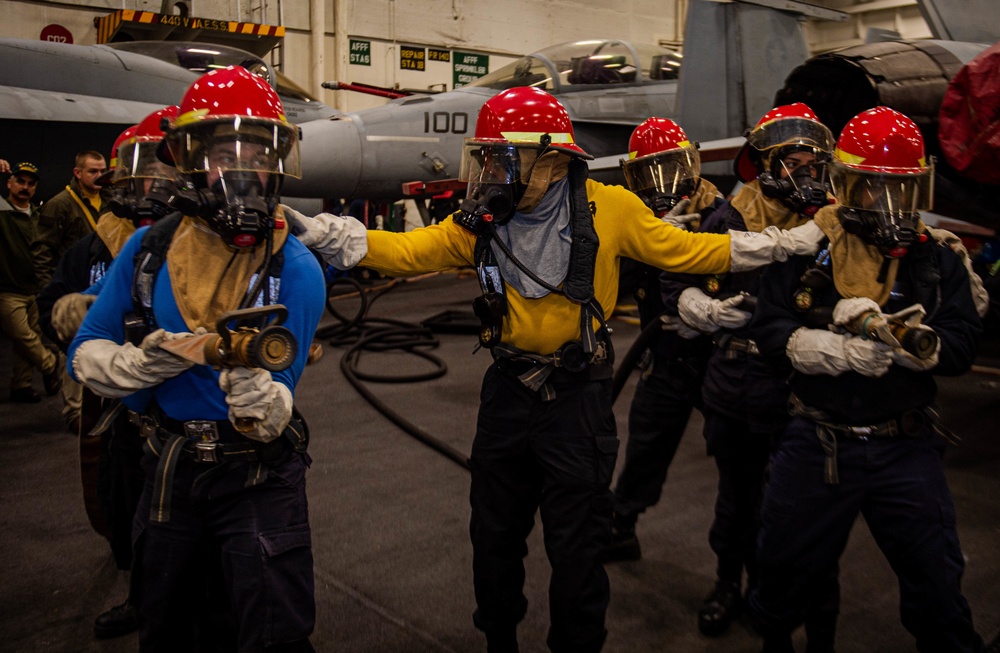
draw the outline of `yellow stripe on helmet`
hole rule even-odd
[[[567,132],[562,133],[542,132],[501,132],[501,134],[507,141],[514,142],[522,142],[539,143],[543,135],[547,134],[550,136],[552,144],[574,144],[573,136]]]
[[[861,165],[866,158],[858,155],[851,154],[837,147],[834,153],[835,158],[845,163],[855,165]]]
[[[176,127],[187,125],[198,121],[209,113],[209,108],[203,108],[201,109],[196,109],[177,116],[173,125]]]

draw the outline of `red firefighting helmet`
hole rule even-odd
[[[112,166],[115,174],[115,181],[132,178],[150,178],[173,179],[176,172],[173,167],[159,160],[156,152],[164,138],[163,124],[176,118],[178,110],[176,104],[158,110],[145,117],[134,129],[132,135],[119,145],[117,162]]]
[[[486,102],[481,109],[477,120],[474,138],[466,141],[476,141],[482,144],[505,143],[518,146],[531,146],[540,148],[543,135],[548,135],[551,140],[550,148],[588,159],[593,158],[575,143],[573,127],[568,113],[561,103],[549,93],[534,87],[516,87],[502,92]]]
[[[117,179],[115,174],[118,163],[118,153],[120,146],[134,135],[138,125],[132,125],[124,130],[117,138],[113,145],[110,156],[108,159],[108,170],[95,181],[98,186],[107,186],[113,183],[113,179]]]
[[[671,120],[663,118],[652,117],[637,126],[630,137],[628,159],[632,160],[659,153],[681,148],[687,148],[691,146],[686,134],[678,124]]]
[[[837,199],[846,207],[889,212],[912,212],[931,209],[932,205],[933,183],[933,161],[926,158],[923,136],[916,124],[908,117],[888,107],[880,106],[860,113],[848,122],[838,140],[831,167],[831,179]],[[876,193],[879,197],[873,207],[873,197]]]
[[[182,98],[176,117],[172,122],[165,139],[178,170],[186,173],[206,171],[215,164],[209,160],[209,151],[215,141],[237,142],[237,158],[227,163],[227,169],[261,171],[298,177],[300,173],[298,150],[298,129],[287,121],[279,96],[266,81],[238,65],[211,71],[195,81]]]
[[[818,155],[829,156],[833,149],[833,136],[829,129],[821,123],[813,111],[805,103],[798,102],[793,104],[776,107],[767,112],[747,134],[747,141],[740,150],[736,158],[734,168],[737,177],[744,182],[752,181],[767,167],[772,154],[787,147],[810,148]]]
[[[628,187],[634,192],[653,190],[660,193],[673,194],[691,192],[700,174],[700,159],[696,144],[690,142],[684,130],[672,120],[654,117],[646,120],[633,131],[629,143],[628,160],[622,159],[621,164]]]

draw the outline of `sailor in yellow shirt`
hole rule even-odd
[[[516,628],[528,609],[523,589],[527,537],[540,510],[547,554],[551,565],[549,648],[555,652],[595,653],[603,647],[609,587],[602,561],[610,539],[613,498],[609,487],[619,444],[610,396],[613,354],[604,317],[612,311],[618,293],[619,258],[625,256],[665,270],[705,274],[752,268],[799,253],[814,253],[820,237],[813,230],[697,235],[661,222],[631,191],[587,179],[586,153],[575,144],[569,114],[553,96],[533,87],[505,90],[485,103],[463,154],[462,177],[470,183],[463,208],[439,224],[406,233],[367,231],[357,220],[323,214],[312,219],[286,212],[294,232],[333,265],[345,269],[359,263],[389,275],[405,276],[469,265],[477,268],[483,293],[473,306],[483,323],[479,341],[496,359],[485,374],[471,462],[471,535],[474,555],[475,625],[486,634],[489,653],[517,652]]]

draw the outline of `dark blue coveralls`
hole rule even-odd
[[[802,608],[825,570],[840,558],[859,512],[899,579],[901,623],[915,636],[917,649],[929,653],[982,651],[982,639],[974,632],[969,607],[959,587],[964,564],[956,530],[954,507],[941,462],[945,442],[936,432],[935,400],[936,385],[931,372],[916,372],[894,364],[884,376],[875,379],[851,371],[837,376],[792,374],[789,386],[798,404],[815,413],[793,417],[775,447],[763,506],[758,558],[760,568],[758,589],[751,592],[749,606],[757,626],[766,637],[787,634],[803,620]],[[970,292],[967,272],[957,255],[947,248],[928,242],[912,248],[902,261],[896,284],[882,311],[890,313],[920,302],[928,312],[926,320],[941,340],[940,360],[932,374],[960,375],[972,365],[981,327]],[[796,257],[768,269],[762,282],[752,332],[762,353],[782,369],[792,371],[784,349],[792,333],[807,322],[792,302],[811,257]],[[832,306],[841,298],[832,286],[814,295],[815,306]],[[872,427],[867,433],[845,427]],[[826,451],[819,437],[827,438]],[[834,468],[839,479],[829,477]]]
[[[686,340],[673,331],[661,330],[653,336],[648,348],[651,355],[651,362],[638,381],[628,415],[629,432],[624,462],[615,485],[615,519],[626,525],[634,524],[638,515],[658,502],[669,470],[694,407],[701,407],[701,386],[711,346],[711,340],[704,336]],[[639,278],[635,292],[642,330],[658,319],[662,313],[677,318],[677,297],[684,286],[695,282],[695,277],[661,271],[646,265],[640,265]],[[702,211],[703,220],[725,203],[721,198]]]
[[[736,329],[721,329],[713,335],[714,347],[709,359],[702,389],[705,419],[704,430],[708,454],[714,458],[719,476],[714,518],[709,534],[709,543],[717,558],[717,579],[740,586],[745,569],[751,584],[756,576],[755,556],[759,506],[771,441],[787,417],[786,401],[787,389],[782,378],[776,375],[758,355],[747,326]],[[730,273],[718,280],[719,286],[715,292],[706,292],[706,283],[713,279],[704,279],[699,287],[709,295],[719,298],[743,292],[756,297],[761,269],[737,273]],[[744,219],[730,203],[715,211],[702,225],[701,232],[724,233],[731,230],[747,231]]]

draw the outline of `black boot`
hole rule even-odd
[[[804,623],[807,640],[806,653],[835,653],[835,641],[836,625],[838,613],[819,612],[807,616]]]
[[[716,583],[712,592],[706,597],[705,601],[698,614],[698,625],[701,633],[710,636],[717,636],[723,634],[728,628],[733,619],[737,616],[742,606],[740,582],[725,581],[720,579]]]
[[[131,633],[138,629],[135,605],[130,604],[127,597],[124,602],[109,609],[96,618],[93,626],[95,638],[106,639],[117,637]]]
[[[612,523],[611,542],[606,555],[606,561],[610,562],[617,561],[632,561],[641,559],[641,549],[635,532],[636,516],[627,517],[614,513]]]
[[[790,635],[774,636],[773,635],[764,637],[764,644],[761,653],[796,653],[792,643]]]
[[[516,634],[516,629],[506,629],[501,631],[490,631],[486,632],[487,644],[487,653],[518,653],[519,649]]]

